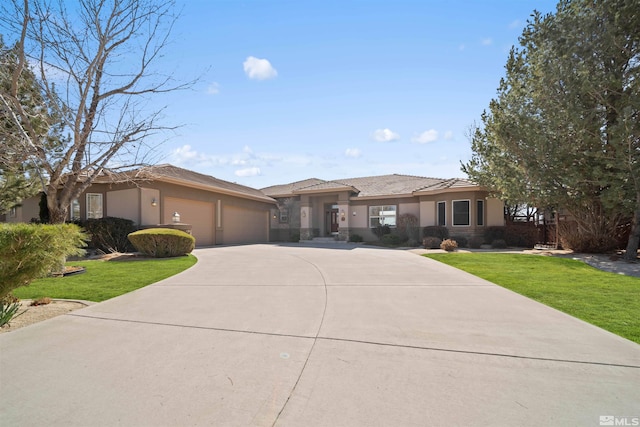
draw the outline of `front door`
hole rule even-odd
[[[339,224],[338,221],[338,212],[339,212],[337,208],[333,208],[331,209],[326,211],[326,218],[328,234],[330,234],[337,233]]]

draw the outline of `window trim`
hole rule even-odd
[[[437,201],[436,206],[436,225],[445,227],[447,226],[446,215],[446,201]],[[441,204],[443,207],[443,218],[441,218],[440,212],[440,208]]]
[[[371,222],[372,218],[386,218],[393,217],[395,220],[393,225],[388,224],[384,224],[384,220],[380,226],[387,226],[390,228],[397,228],[398,208],[398,204],[389,204],[387,205],[368,205],[368,229],[374,229],[377,227],[373,227]],[[381,208],[379,212],[391,211],[384,208],[388,208],[393,207],[393,212],[394,210],[395,215],[372,215],[371,209],[377,207]]]
[[[484,199],[477,199],[476,202],[476,226],[480,226],[481,227],[485,226],[485,203]]]
[[[104,197],[102,193],[86,193],[86,198],[85,196],[86,203],[86,207],[85,218],[88,219],[99,219],[104,217]],[[89,216],[90,212],[89,210],[90,206],[89,199],[94,196],[99,196],[100,202],[100,217]]]
[[[460,199],[456,200],[452,200],[452,226],[455,227],[470,227],[471,225],[471,200],[469,199]],[[456,224],[456,211],[455,206],[457,202],[466,202],[468,207],[467,212],[467,223],[465,224]]]
[[[81,220],[81,210],[80,201],[76,198],[77,199],[72,199],[69,206],[69,217],[70,221],[77,221]],[[78,215],[76,218],[74,215],[74,207],[77,206],[77,211]]]

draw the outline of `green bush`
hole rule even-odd
[[[0,298],[9,294],[13,289],[27,285],[36,278],[45,276],[56,270],[61,270],[67,256],[81,255],[85,252],[81,248],[85,246],[86,236],[76,224],[61,224],[49,225],[21,224],[0,224],[0,283]]]
[[[289,241],[292,242],[296,242],[296,243],[300,241],[300,233],[298,232],[293,232],[290,234]]]
[[[497,240],[493,240],[491,244],[492,248],[497,249],[503,249],[507,248],[507,244],[505,240],[503,239],[495,239]]]
[[[423,230],[423,237],[437,237],[441,239],[441,241],[449,238],[449,231],[446,227],[442,226],[426,226]]]
[[[458,245],[456,241],[451,239],[446,239],[440,244],[440,248],[448,252],[452,252],[458,248]]]
[[[401,244],[405,241],[402,237],[396,234],[387,234],[382,236],[382,243],[386,245],[393,246],[397,246]]]
[[[128,219],[112,217],[107,217],[98,219],[89,219],[79,224],[84,228],[91,238],[89,246],[107,253],[120,252],[131,252],[134,248],[128,238],[128,235],[137,229],[133,221]]]
[[[459,247],[463,248],[467,248],[468,246],[468,239],[464,236],[452,236],[451,239],[456,241],[458,246]]]
[[[131,233],[128,237],[136,250],[150,256],[158,258],[173,257],[185,255],[191,253],[195,246],[195,238],[184,231],[166,228],[150,228]]]
[[[470,239],[469,240],[468,244],[470,248],[475,249],[480,249],[483,243],[484,243],[484,239],[478,236],[475,236]]]
[[[382,240],[383,236],[391,233],[391,230],[389,226],[385,225],[379,225],[373,230],[375,235],[377,236],[379,240]]]
[[[438,237],[430,236],[429,237],[425,237],[423,240],[423,245],[425,249],[436,249],[440,248],[440,245],[442,241],[442,239]]]
[[[507,237],[507,228],[504,226],[492,226],[486,228],[484,236],[484,242],[491,243],[496,240],[504,240],[506,243]]]
[[[363,238],[361,235],[357,234],[354,234],[350,235],[350,242],[358,243],[363,242]]]

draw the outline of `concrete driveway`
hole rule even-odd
[[[161,426],[206,425],[217,426],[529,426],[600,426],[600,416],[640,417],[640,346],[463,272],[408,252],[351,246],[317,248],[297,245],[255,245],[195,250],[199,262],[190,270],[146,288],[45,322],[0,335],[0,424],[8,426]]]

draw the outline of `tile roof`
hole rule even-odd
[[[188,186],[201,188],[210,191],[215,191],[238,196],[239,197],[274,203],[276,201],[261,191],[250,187],[226,181],[207,175],[181,168],[168,164],[148,166],[134,170],[116,174],[111,174],[107,177],[97,179],[96,182],[114,181],[137,181],[154,180],[164,182],[170,182]]]
[[[266,194],[273,197],[292,196],[298,194],[343,191],[348,190],[354,193],[351,197],[358,198],[365,198],[399,196],[411,196],[415,193],[433,193],[478,186],[470,181],[462,179],[444,179],[395,174],[343,179],[326,181],[315,178],[295,183],[268,187],[261,190]]]
[[[277,196],[291,196],[297,191],[301,189],[325,182],[325,181],[315,178],[312,178],[304,180],[295,182],[287,184],[279,185],[272,186],[264,188],[261,191],[265,194],[272,197]]]

